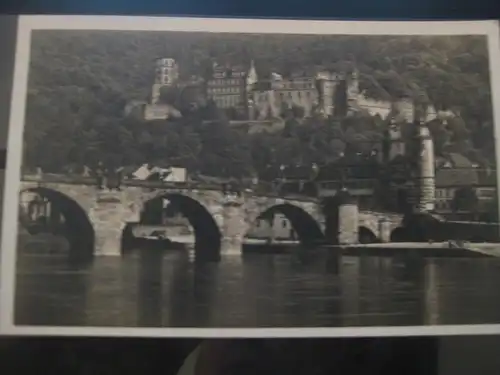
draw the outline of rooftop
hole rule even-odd
[[[496,172],[495,170],[491,170],[471,168],[442,168],[436,170],[435,179],[436,183],[436,187],[450,187],[473,186],[487,186],[496,187],[497,183]]]

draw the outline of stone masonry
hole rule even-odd
[[[280,198],[265,196],[256,196],[251,193],[245,193],[240,197],[225,195],[219,190],[175,189],[155,189],[147,187],[123,186],[122,191],[106,191],[98,190],[96,186],[54,182],[45,183],[22,181],[22,191],[35,191],[40,187],[57,192],[73,200],[86,215],[95,232],[95,255],[121,255],[121,238],[124,227],[129,223],[135,223],[139,222],[144,203],[150,200],[170,194],[181,195],[197,202],[208,212],[219,230],[224,250],[229,243],[228,249],[240,249],[243,238],[260,215],[273,207],[286,205],[293,206],[300,215],[306,215],[308,219],[313,219],[324,234],[325,220],[320,202],[314,198],[294,199]],[[358,225],[363,226],[373,232],[376,237],[383,241],[388,241],[391,231],[400,225],[402,219],[397,215],[392,215],[368,212],[359,212]]]

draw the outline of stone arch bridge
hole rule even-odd
[[[49,200],[64,217],[69,231],[69,240],[90,255],[117,255],[121,254],[124,229],[131,223],[140,223],[148,203],[156,199],[166,198],[175,203],[181,213],[188,219],[194,230],[197,253],[201,252],[211,258],[220,256],[221,251],[240,251],[243,239],[251,227],[263,213],[275,211],[282,213],[291,223],[301,242],[305,243],[332,242],[325,238],[325,217],[321,203],[317,198],[303,197],[280,197],[243,191],[240,196],[224,194],[218,186],[206,187],[173,186],[158,182],[134,181],[125,181],[120,191],[99,190],[92,179],[77,182],[52,178],[49,182],[25,177],[21,182],[20,193],[33,192]],[[401,225],[402,218],[398,215],[394,215],[372,212],[360,212],[358,218],[359,233],[362,239],[377,242],[386,242],[390,240],[390,233]]]

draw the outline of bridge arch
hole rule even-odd
[[[96,236],[95,231],[86,211],[78,202],[61,192],[49,188],[41,187],[34,187],[21,190],[20,195],[24,193],[33,193],[49,201],[56,211],[64,217],[64,229],[63,233],[69,243],[70,250],[69,255],[70,258],[80,260],[87,260],[92,258],[94,254]],[[26,224],[24,220],[19,219],[22,225]]]
[[[152,207],[159,207],[163,212],[163,200],[167,199],[174,205],[179,213],[180,213],[188,220],[194,231],[196,259],[215,260],[219,260],[222,242],[222,231],[214,217],[207,206],[198,199],[180,193],[166,192],[146,200],[143,204],[143,208],[140,219],[141,223],[146,222],[148,217],[151,213]]]
[[[277,213],[281,214],[290,222],[292,229],[296,234],[298,238],[297,239],[303,244],[313,244],[325,242],[325,236],[318,222],[311,214],[301,207],[290,203],[278,203],[261,210],[255,217],[251,217],[248,223],[248,228],[250,229],[254,227],[258,220],[272,217]]]
[[[393,229],[390,235],[390,242],[406,242],[411,241],[410,235],[406,229],[407,228],[402,227],[398,227],[394,229]]]
[[[375,234],[373,230],[365,226],[360,226],[358,230],[359,242],[359,243],[364,244],[374,243],[379,242],[378,239],[377,235]]]

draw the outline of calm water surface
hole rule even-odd
[[[196,264],[186,251],[159,252],[145,249],[130,254],[123,258],[98,258],[86,267],[70,266],[62,255],[36,253],[19,255],[15,319],[19,325],[122,326],[133,327],[268,327],[365,326],[500,323],[500,261],[492,259],[428,259],[420,262],[371,257],[343,257],[339,260],[322,250],[286,255],[227,256],[219,263]]]

